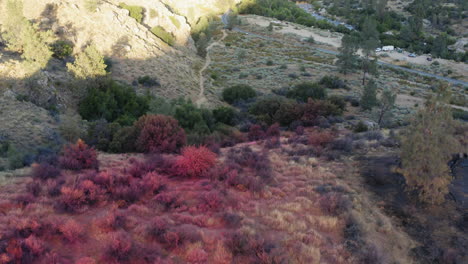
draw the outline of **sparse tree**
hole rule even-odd
[[[394,108],[396,99],[396,94],[391,92],[393,91],[386,89],[385,88],[381,96],[378,112],[378,122],[377,122],[379,126],[386,120],[388,115],[393,108]]]
[[[377,98],[376,93],[377,95],[377,86],[374,80],[372,78],[365,87],[361,98],[361,106],[363,110],[371,110],[372,108],[378,104]]]
[[[239,18],[237,14],[229,14],[227,18],[227,26],[226,24],[227,29],[231,30],[236,27],[236,26],[240,24],[240,22]]]
[[[104,57],[97,49],[94,45],[90,45],[85,48],[84,52],[81,53],[76,56],[74,63],[67,63],[67,67],[70,72],[72,72],[75,77],[79,79],[84,79],[100,77],[106,75],[106,65],[104,62]]]
[[[377,23],[373,18],[367,18],[363,24],[360,36],[361,41],[360,42],[360,46],[365,57],[362,59],[363,81],[363,85],[365,85],[366,75],[370,72],[372,64],[370,60],[370,56],[374,54],[376,48],[380,45],[379,34],[376,27]]]
[[[351,71],[356,66],[357,58],[358,58],[356,54],[355,53],[357,49],[356,43],[356,39],[352,36],[350,35],[345,35],[342,39],[342,45],[339,49],[340,53],[337,56],[338,59],[336,63],[339,68],[339,71],[345,75]]]
[[[430,97],[425,104],[425,107],[417,112],[412,119],[410,124],[403,135],[402,140],[401,158],[402,164],[400,171],[405,178],[408,190],[417,192],[421,201],[433,204],[439,204],[443,202],[446,194],[448,193],[448,186],[451,180],[450,171],[447,162],[450,160],[452,153],[456,152],[456,141],[454,137],[454,126],[450,108],[448,104],[448,97],[446,91],[434,96]]]

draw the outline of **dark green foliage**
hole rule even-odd
[[[137,137],[137,132],[134,126],[126,126],[126,127],[122,127],[113,134],[112,140],[109,145],[109,151],[115,153],[127,153],[136,151],[135,146],[135,140]]]
[[[124,3],[120,3],[119,6],[120,7],[129,11],[129,15],[133,18],[139,23],[141,23],[143,18],[143,7],[139,6],[134,6],[128,5]]]
[[[137,95],[134,90],[130,87],[123,85],[111,80],[107,80],[100,83],[95,86],[89,87],[86,97],[80,102],[79,108],[79,112],[82,117],[87,120],[95,120],[103,118],[110,122],[115,121],[123,125],[131,125],[138,118],[148,111],[148,97]]]
[[[256,94],[255,90],[251,87],[247,85],[241,84],[224,89],[222,94],[223,100],[231,104],[237,101],[251,99],[249,98],[253,98],[257,95]]]
[[[269,96],[261,99],[255,102],[249,109],[249,113],[255,116],[258,120],[263,122],[269,125],[273,124],[277,122],[284,126],[288,125],[294,121],[300,119],[301,115],[301,109],[298,103],[293,100],[290,100],[280,96]]]
[[[341,96],[334,95],[327,98],[327,101],[335,105],[343,112],[346,110],[346,103],[345,99]]]
[[[217,122],[232,126],[236,124],[235,123],[236,112],[233,108],[229,107],[222,106],[213,110],[213,115],[216,121]]]
[[[339,71],[345,75],[350,72],[356,67],[357,61],[358,56],[355,54],[357,50],[357,38],[351,35],[345,35],[342,39],[342,47],[339,48],[340,53],[337,56],[338,59],[336,63],[339,68]]]
[[[349,89],[344,81],[339,78],[339,77],[331,75],[327,75],[323,77],[320,79],[319,84],[329,89]]]
[[[138,78],[138,83],[146,87],[158,86],[159,88],[160,84],[159,81],[155,78],[153,78],[147,75],[143,76]]]
[[[366,124],[365,124],[361,121],[360,120],[354,128],[354,132],[358,133],[363,132],[369,131],[368,130],[368,128]]]
[[[376,107],[378,103],[377,98],[377,86],[374,80],[371,79],[365,87],[362,95],[360,104],[363,110],[371,110],[375,105]]]
[[[291,1],[281,0],[246,0],[238,5],[238,11],[242,14],[254,14],[258,15],[263,16],[273,17],[279,20],[284,20],[300,24],[307,26],[315,26],[324,29],[337,29],[337,27],[327,21],[323,20],[317,20],[304,10]]]
[[[156,27],[151,28],[151,32],[156,36],[162,40],[169,45],[172,46],[175,44],[175,39],[173,35],[165,30],[164,28],[160,26],[156,26]]]
[[[326,89],[322,86],[317,83],[308,82],[304,82],[297,85],[287,93],[287,97],[294,98],[302,101],[305,102],[310,98],[315,99],[325,99],[327,95]]]
[[[187,101],[179,105],[176,107],[174,118],[179,121],[179,125],[183,128],[188,132],[193,132],[199,134],[210,134],[215,124],[215,120],[211,111],[204,109],[197,108],[191,101]]]
[[[63,59],[67,57],[71,56],[71,55],[73,51],[73,44],[67,41],[59,40],[51,45],[51,49],[54,57],[59,59]]]
[[[452,115],[454,119],[457,119],[465,121],[465,122],[468,121],[468,112],[463,110],[457,109],[452,109]]]

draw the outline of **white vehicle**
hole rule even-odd
[[[393,46],[383,46],[382,49],[382,51],[394,51],[395,49],[395,47]]]
[[[375,52],[381,52],[383,50],[380,48],[376,48]]]

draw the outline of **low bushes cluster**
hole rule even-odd
[[[143,7],[140,6],[128,5],[124,3],[120,3],[119,6],[121,8],[125,9],[129,11],[129,15],[133,18],[139,23],[141,23],[143,19],[143,14],[144,10]]]
[[[150,30],[154,35],[162,40],[169,45],[172,46],[175,44],[175,38],[172,34],[168,32],[161,26],[158,26],[151,28],[151,30]]]
[[[222,96],[223,100],[231,104],[243,100],[247,100],[256,97],[256,93],[254,89],[251,87],[247,85],[240,84],[227,88],[225,88],[222,93]]]
[[[76,144],[72,144],[65,146],[63,152],[59,158],[59,163],[62,168],[72,170],[93,169],[97,169],[98,165],[97,154],[95,150],[87,145],[84,141],[78,140]],[[47,167],[40,166],[42,169],[46,169]]]
[[[138,135],[136,139],[136,149],[142,152],[148,153],[149,152],[176,152],[185,144],[186,140],[185,132],[179,125],[178,121],[171,117],[160,115],[145,115],[138,120],[134,125]]]
[[[175,165],[178,175],[189,177],[199,177],[208,170],[214,166],[217,158],[216,154],[214,153],[204,146],[198,147],[189,146],[182,149],[181,156],[176,160]]]
[[[137,119],[148,111],[149,105],[148,107],[149,98],[144,96],[137,95],[133,89],[133,88],[123,85],[111,80],[106,80],[96,84],[96,85],[88,88],[87,94],[83,100],[79,103],[79,112],[82,117],[87,120],[97,120],[102,118],[110,122],[115,121],[123,125],[130,125]]]

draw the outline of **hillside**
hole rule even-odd
[[[459,52],[449,48],[455,38],[466,33],[460,27],[465,11],[463,3],[440,5],[435,0],[383,1],[192,0],[0,0],[0,264],[336,264],[459,264],[468,262],[467,168],[468,160],[468,93],[465,46]],[[380,46],[395,43],[405,47],[381,50]],[[408,30],[419,34],[420,39],[404,36]]]

